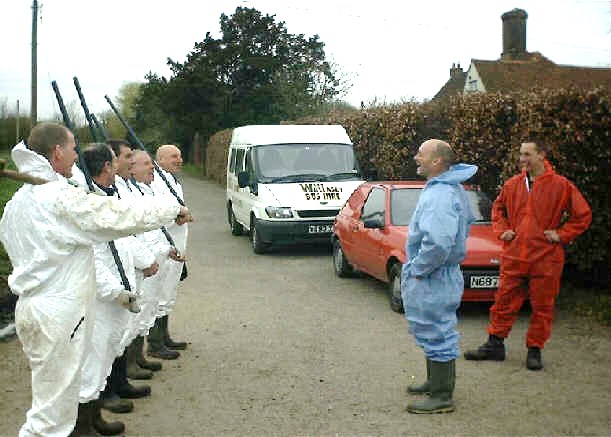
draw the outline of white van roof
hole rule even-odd
[[[353,144],[342,125],[249,125],[236,128],[233,131],[231,143],[236,144],[264,145],[273,144],[289,144],[300,143],[319,144],[323,143],[342,144]]]

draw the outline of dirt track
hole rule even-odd
[[[226,220],[223,189],[214,183],[185,178],[186,198],[197,220],[190,228],[189,278],[182,284],[175,313],[171,317],[171,329],[177,339],[189,339],[191,347],[175,362],[167,362],[151,382],[153,396],[136,402],[135,412],[127,415],[104,415],[125,421],[128,435],[411,435],[611,435],[611,334],[608,328],[587,325],[565,314],[558,313],[552,339],[543,353],[545,368],[541,373],[525,370],[524,338],[529,312],[524,311],[508,341],[508,359],[502,363],[457,362],[456,413],[430,416],[408,414],[403,410],[409,399],[404,390],[407,383],[424,375],[424,357],[408,334],[406,320],[389,309],[384,285],[367,278],[338,279],[333,273],[329,248],[281,250],[264,256],[252,254],[247,237],[231,237]],[[0,435],[16,435],[30,403],[29,371],[18,341],[0,344],[0,409],[2,416]],[[462,348],[476,346],[484,339],[488,308],[481,305],[466,305],[459,314]]]

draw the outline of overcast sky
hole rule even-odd
[[[611,0],[473,0],[461,2],[449,0],[403,1],[394,0],[352,1],[311,0],[305,1],[275,0],[178,0],[159,2],[140,0],[41,0],[42,5],[38,25],[38,107],[39,119],[51,116],[57,109],[50,83],[56,79],[66,102],[77,100],[71,77],[78,76],[91,110],[96,113],[109,109],[103,98],[105,93],[114,98],[124,82],[142,81],[149,70],[169,77],[166,58],[182,62],[195,44],[203,39],[207,30],[218,38],[220,13],[231,15],[238,6],[254,7],[265,14],[276,14],[276,21],[284,21],[289,33],[302,33],[307,37],[317,34],[324,43],[327,57],[339,67],[353,86],[344,99],[355,106],[363,103],[430,99],[448,79],[451,63],[460,63],[466,72],[471,59],[498,59],[502,50],[502,13],[517,7],[527,10],[527,51],[538,51],[556,63],[588,66],[611,67]],[[32,9],[32,0],[1,0],[0,5],[0,42],[2,62],[0,70],[0,104],[5,101],[13,112],[19,98],[22,113],[29,113]]]

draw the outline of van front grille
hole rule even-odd
[[[302,218],[317,218],[326,217],[333,218],[339,213],[339,209],[330,209],[328,210],[297,210],[298,215]]]

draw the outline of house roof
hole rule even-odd
[[[438,92],[433,98],[433,100],[437,100],[445,98],[459,94],[463,92],[465,84],[467,73],[460,70],[452,73],[450,78],[442,88]]]
[[[472,64],[477,70],[487,92],[503,92],[528,90],[534,87],[555,88],[564,88],[572,86],[584,89],[592,89],[598,86],[611,88],[611,68],[599,68],[559,65],[554,63],[540,54],[535,52],[516,60],[499,60],[493,61],[472,59]]]

